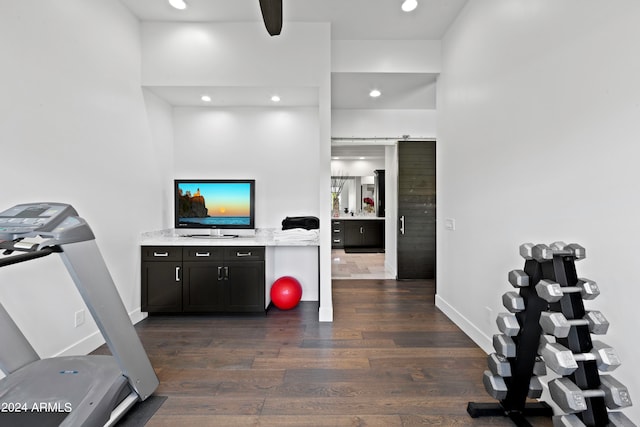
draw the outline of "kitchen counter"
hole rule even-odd
[[[385,217],[367,216],[359,216],[353,215],[355,216],[346,215],[342,215],[344,216],[336,217],[331,217],[332,221],[335,220],[385,220]]]
[[[310,233],[306,235],[294,232],[289,233],[274,229],[257,229],[254,233],[248,234],[239,230],[233,230],[231,232],[241,234],[236,237],[221,237],[209,235],[210,230],[187,230],[167,229],[142,233],[140,237],[140,246],[263,246],[267,247],[276,246],[319,246],[319,239],[317,233]]]

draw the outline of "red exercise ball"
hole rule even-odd
[[[294,308],[300,301],[302,294],[302,288],[298,280],[290,276],[284,276],[277,279],[273,284],[270,292],[271,300],[275,306],[282,310],[288,310]]]

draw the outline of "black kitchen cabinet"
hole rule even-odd
[[[264,247],[222,247],[216,246],[194,247],[142,247],[142,311],[159,312],[263,312],[265,308],[265,288]],[[171,251],[171,264],[164,255]],[[180,260],[175,259],[179,255]]]
[[[331,231],[332,229],[332,249],[338,249],[344,247],[344,221],[340,220],[332,220]]]
[[[384,249],[384,219],[376,220],[372,219],[370,220],[348,220],[344,221],[344,247],[351,249],[351,248]]]

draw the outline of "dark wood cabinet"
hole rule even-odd
[[[344,248],[375,248],[384,249],[384,220],[380,219],[381,220],[350,220],[344,221]]]
[[[344,248],[344,221],[340,220],[332,220],[332,227],[331,225],[332,235],[331,237],[332,241],[332,248],[335,249]]]
[[[265,286],[264,247],[142,247],[142,311],[156,312],[263,312],[265,308]]]
[[[141,294],[141,311],[156,312],[178,312],[182,310],[182,248],[170,247],[142,247]]]

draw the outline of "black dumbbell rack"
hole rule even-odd
[[[499,403],[479,403],[469,402],[467,410],[472,417],[493,416],[506,416],[511,418],[517,426],[531,426],[525,418],[533,416],[552,416],[554,411],[544,402],[527,402],[531,378],[534,374],[535,358],[547,339],[540,341],[543,329],[540,325],[541,313],[545,311],[560,312],[568,321],[585,318],[586,313],[581,292],[577,292],[579,281],[574,262],[585,257],[585,249],[576,244],[566,245],[561,242],[555,242],[551,246],[527,244],[521,246],[520,253],[526,260],[521,280],[509,282],[519,289],[519,295],[524,302],[524,308],[516,310],[515,316],[520,329],[512,339],[516,347],[515,357],[507,357],[512,375],[504,378],[497,373],[485,372],[492,379],[486,387],[489,394],[499,399]],[[593,427],[604,427],[609,425],[636,426],[620,412],[609,413],[605,403],[605,398],[596,394],[583,394],[587,409],[575,413],[554,417],[554,424]],[[574,357],[594,350],[589,324],[574,323],[570,326],[568,336],[551,338],[572,352]],[[566,377],[578,388],[586,393],[602,388],[597,360],[576,360],[578,368]],[[562,293],[557,300],[546,295],[539,296],[535,286],[542,280],[547,280],[572,289]],[[631,405],[627,394],[625,406]],[[497,383],[500,389],[493,389]]]
[[[553,251],[553,258],[545,262],[538,263],[541,276],[557,283],[562,287],[576,287],[579,281],[575,266],[576,257],[566,254],[566,250]],[[604,397],[585,397],[587,409],[570,416],[575,417],[587,427],[604,427],[610,425],[610,418]],[[577,361],[578,369],[566,377],[582,390],[598,390],[601,385],[600,375],[597,362],[593,360]],[[588,353],[593,350],[591,332],[588,325],[572,325],[569,331],[569,335],[565,338],[556,338],[557,343],[567,348],[575,354]],[[578,319],[583,319],[586,314],[583,298],[580,293],[565,293],[559,301],[548,304],[548,310],[562,313],[567,320]],[[615,425],[635,426],[621,413],[614,414],[621,417]]]
[[[532,425],[525,418],[539,416],[550,417],[554,414],[552,408],[544,402],[527,402],[530,382],[533,375],[542,329],[539,323],[541,312],[547,309],[547,302],[540,298],[535,291],[535,284],[554,272],[544,267],[544,263],[531,259],[527,259],[523,270],[529,278],[527,286],[519,287],[519,294],[524,300],[525,309],[516,314],[520,328],[519,333],[512,338],[516,345],[516,355],[512,358],[508,358],[511,365],[511,376],[503,379],[507,386],[506,397],[497,403],[486,403],[468,402],[467,411],[471,417],[502,416],[508,417],[518,426],[527,427]]]

